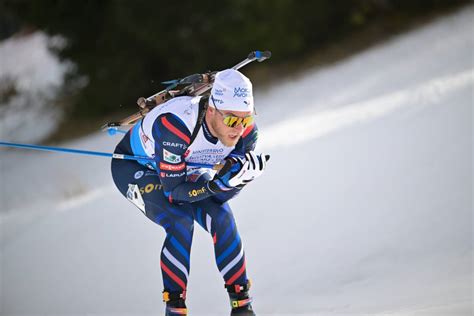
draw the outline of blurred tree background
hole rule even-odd
[[[68,41],[68,46],[61,52],[61,57],[73,61],[77,67],[77,76],[84,76],[88,83],[71,101],[68,116],[78,122],[85,122],[91,118],[103,119],[121,111],[120,104],[127,105],[128,114],[136,110],[133,106],[138,96],[148,96],[161,89],[160,81],[182,77],[191,73],[220,69],[231,66],[242,59],[251,51],[257,49],[273,51],[271,65],[276,65],[307,56],[317,50],[348,37],[356,30],[360,30],[389,18],[403,24],[407,19],[445,10],[471,1],[459,0],[343,0],[339,1],[327,0],[304,1],[284,0],[187,1],[115,0],[0,0],[0,41],[23,29],[42,30],[51,35],[63,35]]]

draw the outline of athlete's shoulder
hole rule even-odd
[[[254,124],[253,124],[249,126],[245,129],[243,134],[242,137],[243,140],[248,141],[254,138],[258,138],[258,128],[255,122]]]
[[[184,121],[177,115],[173,113],[167,112],[169,113],[164,113],[157,117],[154,125],[153,132],[155,138],[168,139],[178,141],[178,140],[183,141],[188,145],[190,144],[191,133]]]
[[[145,118],[145,120],[149,117],[153,120],[153,124],[159,122],[160,118],[165,114],[167,118],[170,113],[174,115],[185,125],[188,130],[193,130],[197,121],[198,114],[199,108],[199,98],[188,96],[183,96],[179,97],[176,97],[154,108]]]

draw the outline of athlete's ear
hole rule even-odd
[[[211,107],[213,106],[208,106],[207,109],[207,113],[205,114],[209,113],[210,115],[214,115],[215,111],[215,108]]]

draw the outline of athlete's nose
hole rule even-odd
[[[241,132],[244,130],[243,124],[241,123],[237,125],[233,128],[240,133]]]

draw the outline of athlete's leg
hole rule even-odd
[[[190,254],[194,225],[193,215],[188,206],[177,206],[170,204],[168,200],[163,193],[158,174],[135,161],[112,159],[112,174],[114,182],[121,193],[141,210],[149,219],[163,227],[166,232],[166,237],[162,247],[160,263],[165,291],[169,294],[167,304],[167,314],[173,314],[168,308],[177,308],[178,313],[183,312],[185,293],[189,273],[190,261]],[[116,148],[115,153],[131,154],[129,134],[127,134]]]
[[[232,211],[227,203],[222,204],[212,199],[206,199],[194,204],[194,215],[195,219],[205,230],[211,234],[214,244],[215,257],[217,266],[224,280],[227,285],[236,284],[245,284],[248,282],[246,273],[245,256],[241,240]]]
[[[227,203],[223,203],[211,198],[192,204],[195,206],[194,213],[195,220],[207,231],[211,234],[214,243],[215,257],[218,269],[223,277],[229,296],[232,308],[231,315],[255,315],[251,304],[252,300],[249,296],[250,283],[247,278],[245,256],[242,244],[231,209]]]

